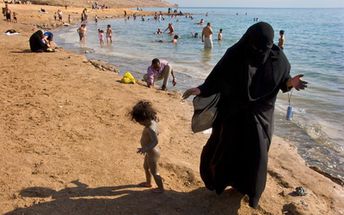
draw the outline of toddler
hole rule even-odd
[[[101,47],[104,43],[104,31],[100,29],[98,29],[98,36]]]
[[[145,187],[152,187],[151,180],[152,175],[158,187],[152,191],[156,193],[160,193],[164,192],[163,184],[162,179],[158,172],[158,165],[157,165],[160,154],[159,150],[157,146],[158,142],[158,135],[157,114],[151,103],[147,101],[139,101],[133,108],[130,114],[132,119],[145,127],[142,133],[141,140],[141,148],[137,148],[137,153],[143,154],[145,155],[144,160],[144,167],[146,178],[146,182],[141,183],[140,186]]]

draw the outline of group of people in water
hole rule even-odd
[[[210,22],[207,23],[207,24],[202,30],[201,38],[203,43],[204,43],[204,47],[205,49],[209,49],[213,48],[213,38],[212,40],[213,34],[213,30]],[[169,35],[173,36],[172,43],[176,44],[179,37],[176,33],[175,35],[175,29],[172,23],[173,22],[170,22],[165,30],[164,29],[163,33],[159,27],[155,34],[159,35],[165,33],[167,30]],[[223,39],[223,29],[220,29],[218,33],[218,38],[217,36],[218,41],[222,41]],[[200,35],[196,32],[192,32],[191,35],[194,38],[198,38],[198,35]],[[200,21],[200,22],[194,24],[200,25],[202,25],[204,24],[204,20],[203,17]],[[189,17],[193,17],[190,15],[191,16],[186,15],[185,17],[187,18]],[[161,40],[159,40],[159,42],[164,42]]]
[[[154,34],[159,35],[166,33],[172,37],[170,41],[165,41],[160,39],[156,41],[162,43],[165,42],[170,42],[174,44],[177,44],[180,37],[176,32],[172,22],[175,17],[177,22],[179,21],[176,17],[185,15],[184,14],[180,15],[179,13],[175,14],[169,10],[168,16],[170,16],[171,20],[168,24],[167,28],[163,31],[159,27]],[[214,32],[212,26],[209,21],[203,29],[200,36],[203,43],[205,49],[213,49],[213,36]],[[106,30],[98,29],[98,35],[99,43],[101,47],[105,44],[105,40],[108,45],[112,44],[113,38],[113,33],[111,25],[107,25]],[[77,31],[79,35],[79,39],[83,44],[86,40],[87,30],[86,24],[87,26],[88,18],[87,9],[85,8],[81,14],[81,24]],[[152,19],[159,22],[165,20],[164,14],[160,11],[160,13],[156,12]],[[278,46],[283,49],[285,42],[284,30],[280,30],[280,36]],[[224,29],[220,28],[217,34],[217,41],[223,41],[223,30]],[[194,24],[200,25],[204,25],[205,23],[204,17],[198,22]],[[199,38],[199,32],[192,32],[191,35],[194,38]],[[128,15],[127,11],[124,11],[124,16],[126,21],[130,19],[130,15]],[[186,14],[185,17],[193,20],[193,16],[189,14]],[[98,17],[99,16],[95,15],[94,23],[98,23]],[[132,14],[133,20],[136,20],[136,13]],[[143,15],[141,21],[146,21]],[[254,18],[255,23],[259,18]],[[204,14],[207,18],[208,13]],[[151,19],[148,18],[147,21]]]
[[[172,37],[170,43],[177,44],[180,37],[175,31],[172,21],[174,18],[182,15],[176,14],[169,14],[171,21],[163,32],[159,27],[154,34],[159,35],[166,33]],[[205,48],[208,49],[213,47],[213,43],[212,39],[213,31],[211,24],[209,21],[202,31],[201,38]],[[79,37],[80,42],[86,42],[87,29],[86,24],[87,26],[87,9],[84,9],[81,16],[81,25],[77,30]],[[98,29],[98,35],[99,43],[102,47],[104,44],[104,37],[106,37],[107,44],[112,44],[112,37],[113,33],[110,25],[107,25],[106,33],[103,29]],[[157,13],[153,16],[153,20],[157,21],[161,21],[166,20],[162,12]],[[217,37],[218,41],[223,40],[223,29],[220,29]],[[130,19],[130,15],[127,14],[127,11],[124,11],[124,16],[126,21]],[[192,31],[191,36],[194,38],[198,38],[199,36],[198,32],[194,33]],[[202,18],[199,23],[194,23],[202,26],[204,23],[204,19]],[[98,17],[96,14],[94,19],[95,23],[98,23]],[[136,13],[132,14],[133,20],[136,20]],[[185,17],[193,19],[192,15],[185,15]],[[146,21],[143,15],[141,21]],[[157,40],[157,42],[168,42],[161,40]],[[148,18],[147,21],[151,19]],[[208,16],[208,14],[205,15]]]

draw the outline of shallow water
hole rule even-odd
[[[157,57],[166,59],[173,65],[178,81],[177,90],[181,91],[187,88],[201,84],[207,75],[229,47],[239,40],[248,27],[254,23],[252,18],[257,17],[262,21],[268,21],[275,29],[275,42],[278,42],[278,30],[283,29],[286,33],[286,43],[285,52],[292,66],[292,75],[301,73],[305,75],[304,79],[310,83],[308,90],[300,92],[294,91],[291,100],[294,111],[293,121],[286,121],[285,117],[288,100],[287,94],[280,94],[277,101],[275,119],[275,134],[293,141],[302,157],[311,165],[315,165],[337,177],[344,179],[344,107],[344,21],[344,9],[255,9],[233,8],[181,8],[185,12],[193,13],[194,20],[185,17],[167,18],[163,21],[155,21],[150,17],[145,17],[146,21],[141,21],[140,16],[136,21],[120,19],[99,21],[96,25],[93,21],[87,25],[88,29],[87,43],[81,46],[78,41],[76,26],[62,29],[55,33],[56,42],[65,48],[82,53],[87,52],[87,57],[103,60],[119,66],[122,74],[126,71],[131,71],[137,78],[141,78],[153,58]],[[202,18],[212,23],[214,32],[222,28],[224,40],[219,43],[214,36],[214,48],[210,51],[204,51],[202,41],[191,37],[191,33],[197,32],[200,34],[203,26],[194,24]],[[100,47],[97,34],[98,27],[105,30],[107,24],[111,24],[114,33],[113,44]],[[180,38],[177,45],[170,43],[172,38],[166,34],[159,36],[153,35],[157,28],[164,30],[167,26],[168,22],[172,22]],[[204,16],[207,11],[209,16]],[[153,8],[150,10],[162,10]]]

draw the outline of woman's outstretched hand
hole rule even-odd
[[[189,88],[191,89],[186,90],[183,95],[182,97],[183,99],[187,99],[188,97],[192,95],[196,95],[196,96],[200,94],[201,92],[199,88]]]
[[[297,90],[297,91],[302,90],[308,87],[307,86],[308,82],[301,80],[301,78],[305,75],[299,74],[301,75],[297,75],[293,77],[293,78],[288,81],[290,81],[289,86],[291,86]]]

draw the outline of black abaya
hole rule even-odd
[[[32,34],[29,40],[30,48],[32,52],[40,52],[44,51],[48,48],[47,46],[42,40],[44,36],[43,33],[43,31],[39,30]]]
[[[286,83],[289,78],[290,66],[286,57],[283,53],[273,42],[273,29],[269,24],[261,22],[250,27],[238,43],[229,48],[202,85],[198,87],[202,96],[206,97],[219,92],[221,96],[218,106],[218,114],[214,123],[212,133],[202,152],[200,170],[202,178],[207,188],[220,194],[227,186],[231,186],[240,192],[249,196],[250,207],[257,207],[261,195],[265,188],[267,171],[268,153],[272,135],[274,106],[279,90],[288,91]]]

